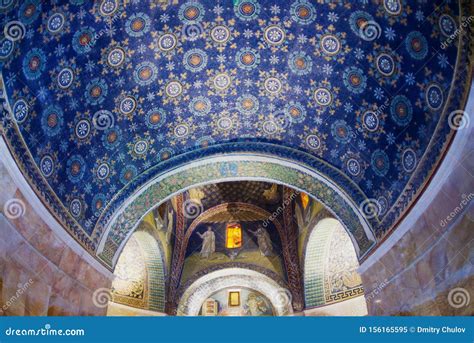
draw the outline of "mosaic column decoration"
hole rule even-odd
[[[284,252],[289,256],[285,261],[288,280],[288,286],[292,294],[292,303],[295,311],[302,311],[304,307],[303,286],[298,254],[298,229],[295,223],[293,209],[293,199],[295,191],[288,187],[284,186],[283,191],[283,200],[284,214],[283,218],[284,234],[285,239],[281,241],[284,246]]]
[[[177,291],[179,286],[181,274],[184,263],[185,252],[186,248],[185,239],[185,220],[183,210],[183,194],[176,195],[176,223],[174,241],[173,252],[170,273],[170,279],[168,287],[168,293],[165,310],[168,315],[175,315],[177,311],[177,305],[178,301],[177,296]]]

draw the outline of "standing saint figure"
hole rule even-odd
[[[273,255],[272,248],[272,242],[270,237],[268,233],[264,228],[260,227],[255,231],[249,230],[252,234],[256,236],[258,241],[258,245],[262,256],[271,256]]]
[[[198,231],[198,234],[201,238],[203,240],[200,255],[201,253],[201,258],[209,258],[215,251],[215,235],[210,226],[209,226],[207,230],[207,231],[202,234],[201,235]]]

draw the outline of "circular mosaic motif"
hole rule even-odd
[[[120,180],[124,185],[130,182],[137,174],[137,168],[133,165],[128,165],[123,168],[120,174]]]
[[[192,72],[199,72],[203,70],[207,65],[208,59],[207,55],[203,50],[199,49],[192,49],[188,51],[184,55],[183,59],[183,63],[186,69]]]
[[[257,50],[250,48],[243,48],[237,53],[235,58],[236,60],[237,65],[241,68],[245,70],[251,70],[255,68],[260,62],[260,55]]]
[[[33,48],[33,49],[29,51],[26,55],[23,60],[23,72],[25,76],[28,80],[34,80],[38,79],[41,75],[45,68],[46,62],[46,56],[42,50],[37,48]]]
[[[334,35],[328,34],[329,35],[325,35],[321,38],[320,45],[321,49],[325,54],[330,56],[335,55],[339,53],[341,49],[341,44],[338,38]]]
[[[359,175],[361,171],[361,167],[359,162],[356,159],[352,158],[346,162],[347,171],[350,172],[348,173],[354,176],[358,176]]]
[[[172,81],[168,83],[165,88],[166,95],[172,98],[173,98],[177,97],[181,95],[183,91],[183,88],[181,83],[177,81]]]
[[[119,47],[116,47],[111,50],[108,55],[107,60],[109,66],[116,68],[121,66],[124,63],[125,59],[125,50]]]
[[[173,150],[172,150],[168,148],[162,148],[158,153],[161,162],[162,161],[169,159],[173,154]]]
[[[0,62],[8,59],[11,55],[15,47],[15,45],[13,41],[4,37],[0,39]]]
[[[386,53],[380,53],[376,58],[376,66],[379,73],[383,75],[388,77],[393,75],[394,74],[396,69],[395,64],[393,57]]]
[[[407,172],[412,172],[415,168],[417,163],[417,159],[416,154],[413,149],[406,149],[402,154],[402,163],[403,169]]]
[[[210,136],[205,136],[200,138],[196,141],[195,146],[199,148],[206,148],[215,143],[214,139]]]
[[[82,119],[78,121],[75,127],[75,135],[80,139],[84,139],[88,137],[90,133],[91,129],[91,123],[86,119]]]
[[[134,37],[141,37],[150,30],[151,25],[151,21],[148,15],[141,13],[137,13],[131,15],[128,19],[125,25],[126,31],[129,36]]]
[[[100,2],[99,10],[102,16],[110,16],[114,14],[118,9],[119,7],[118,0],[102,0],[101,4]]]
[[[110,166],[106,163],[101,163],[97,168],[96,175],[99,180],[103,180],[105,179],[109,176],[110,172]]]
[[[60,107],[54,105],[50,105],[43,111],[41,124],[44,132],[47,136],[52,137],[57,135],[61,130],[63,123],[63,113]]]
[[[61,13],[53,13],[49,18],[47,22],[47,29],[50,33],[55,34],[59,32],[63,29],[64,26],[66,21],[65,16]]]
[[[25,98],[21,98],[17,100],[16,100],[13,106],[12,110],[15,121],[20,124],[24,122],[28,116],[29,111],[29,107],[28,103]]]
[[[94,29],[90,27],[84,27],[76,32],[73,37],[72,42],[73,48],[76,53],[80,54],[84,54],[90,52],[96,43],[96,34]]]
[[[332,124],[331,129],[332,136],[339,142],[344,144],[349,142],[351,139],[351,129],[344,120],[337,120]]]
[[[73,183],[78,183],[83,177],[85,172],[86,166],[85,162],[82,156],[78,155],[73,155],[67,162],[67,172],[69,180]]]
[[[376,132],[379,126],[379,121],[378,117],[376,113],[372,111],[365,111],[362,117],[362,121],[364,128],[370,132]]]
[[[358,94],[362,93],[365,89],[367,84],[367,78],[364,73],[360,68],[354,67],[348,67],[344,72],[344,77],[343,81],[348,90],[353,93]]]
[[[271,25],[264,29],[264,38],[267,43],[271,45],[280,45],[284,42],[286,38],[286,34],[285,32],[280,26],[276,25]]]
[[[6,12],[11,9],[12,6],[16,4],[16,0],[1,0],[0,3],[0,11]]]
[[[159,37],[158,42],[158,48],[163,51],[166,52],[173,50],[177,45],[177,39],[175,35],[170,33],[166,33]]]
[[[102,103],[105,99],[108,93],[108,86],[104,79],[96,78],[91,81],[86,87],[85,94],[86,102],[92,105],[98,105]]]
[[[189,133],[189,126],[185,124],[179,124],[175,127],[174,132],[174,134],[177,138],[181,138],[186,137]]]
[[[439,27],[441,32],[444,36],[448,37],[456,33],[457,27],[456,21],[449,15],[447,14],[442,14],[439,19]]]
[[[74,81],[75,78],[74,73],[72,69],[68,67],[64,68],[58,73],[57,78],[57,83],[59,88],[63,89],[67,89],[71,86]]]
[[[98,216],[103,207],[106,205],[106,198],[104,194],[99,193],[95,195],[92,200],[92,209],[94,212],[96,216]]]
[[[410,100],[406,96],[402,95],[398,95],[392,100],[390,108],[391,117],[397,125],[402,126],[406,126],[411,120],[413,111],[412,106]]]
[[[268,77],[264,82],[264,87],[267,92],[271,94],[275,95],[281,92],[283,86],[281,82],[278,78],[274,77]]]
[[[240,113],[241,113],[246,116],[249,116],[255,114],[259,109],[259,103],[258,99],[254,96],[250,94],[245,94],[241,96],[237,99],[237,101],[236,106]]]
[[[285,107],[285,108],[284,112],[289,119],[292,123],[298,123],[303,122],[306,117],[306,109],[301,103],[293,101],[290,101]]]
[[[231,118],[225,117],[221,117],[223,118],[218,119],[217,123],[217,127],[222,130],[225,131],[226,131],[232,128],[233,127],[233,123]]]
[[[122,114],[127,115],[129,115],[134,112],[137,106],[137,102],[135,98],[131,96],[126,96],[120,101],[119,106],[119,110]]]
[[[245,21],[250,20],[257,18],[260,12],[260,5],[258,1],[252,0],[246,0],[242,1],[238,1],[234,7],[234,11],[238,18]]]
[[[428,86],[425,92],[425,99],[427,103],[429,108],[434,111],[440,110],[444,102],[444,98],[443,91],[440,85],[438,84],[433,83]]]
[[[41,1],[37,0],[24,0],[26,1],[22,1],[22,3],[20,6],[18,13],[20,21],[26,25],[32,24],[36,19],[40,16],[42,8]]]
[[[372,155],[371,160],[371,166],[376,175],[382,177],[386,175],[389,169],[389,159],[387,155],[384,151],[380,150],[376,150]]]
[[[231,86],[231,80],[229,76],[225,73],[220,73],[215,76],[213,81],[214,87],[218,90],[224,90]]]
[[[142,155],[146,153],[148,149],[149,146],[147,141],[143,140],[138,140],[134,145],[133,149],[134,153],[138,155]]]
[[[306,0],[296,0],[292,5],[290,10],[292,19],[296,22],[300,24],[306,25],[310,24],[315,20],[316,16],[316,11],[313,5]]]
[[[45,155],[41,158],[40,163],[40,165],[39,165],[42,175],[46,177],[49,177],[53,174],[54,170],[54,163],[53,159],[51,155]]]
[[[71,201],[69,208],[72,215],[76,218],[80,217],[80,216],[82,212],[82,203],[79,199],[75,199]]]
[[[400,0],[383,0],[383,5],[385,10],[389,15],[396,16],[400,15],[402,11],[402,5]]]
[[[179,10],[179,18],[184,22],[190,24],[194,23],[199,22],[201,21],[204,15],[205,11],[202,5],[197,2],[193,1],[189,1],[181,6]]]
[[[166,120],[166,114],[163,109],[159,108],[156,108],[149,111],[146,116],[146,124],[149,128],[154,129],[156,129],[162,126]]]
[[[423,34],[417,31],[412,31],[414,32],[409,33],[405,40],[405,45],[406,49],[412,58],[419,60],[423,59],[427,56],[428,50],[428,44],[426,39]]]
[[[102,138],[103,145],[108,149],[111,150],[115,148],[119,145],[121,136],[120,130],[117,128],[110,128],[106,130],[105,130],[104,134]]]
[[[278,125],[275,121],[271,120],[268,120],[263,123],[262,128],[265,134],[270,135],[272,135],[278,132]]]
[[[309,148],[313,150],[317,150],[321,148],[321,142],[318,136],[311,134],[306,137],[306,144],[308,147]]]
[[[219,25],[212,28],[211,33],[211,37],[216,43],[223,44],[227,42],[230,38],[231,33],[230,32],[229,28],[223,25]]]
[[[189,106],[189,110],[195,115],[199,117],[201,117],[207,115],[211,110],[211,101],[206,97],[201,96],[194,98],[190,101]]]
[[[305,53],[301,51],[298,51],[291,53],[288,60],[288,64],[292,72],[298,75],[305,75],[309,74],[312,70],[313,63],[311,57],[309,56]]]
[[[157,68],[153,63],[146,61],[137,65],[134,72],[134,79],[139,85],[144,86],[150,85],[152,83],[156,80],[158,72]]]
[[[333,98],[331,93],[328,89],[324,88],[317,88],[314,92],[314,96],[313,94],[314,99],[319,106],[328,106],[332,104]]]

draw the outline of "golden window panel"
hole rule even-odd
[[[227,225],[226,230],[226,248],[230,249],[239,248],[242,246],[242,229],[240,224],[236,223],[231,223]]]

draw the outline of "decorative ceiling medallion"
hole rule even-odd
[[[264,31],[264,38],[268,44],[277,46],[278,45],[282,45],[286,38],[286,34],[285,32],[280,26],[276,25],[271,25],[267,27],[266,27]]]
[[[402,6],[401,0],[383,0],[383,5],[385,10],[389,15],[396,16],[400,15],[402,12],[403,7]]]
[[[332,94],[331,93],[328,89],[324,88],[317,88],[314,92],[314,99],[318,105],[323,106],[330,106],[333,100]]]

